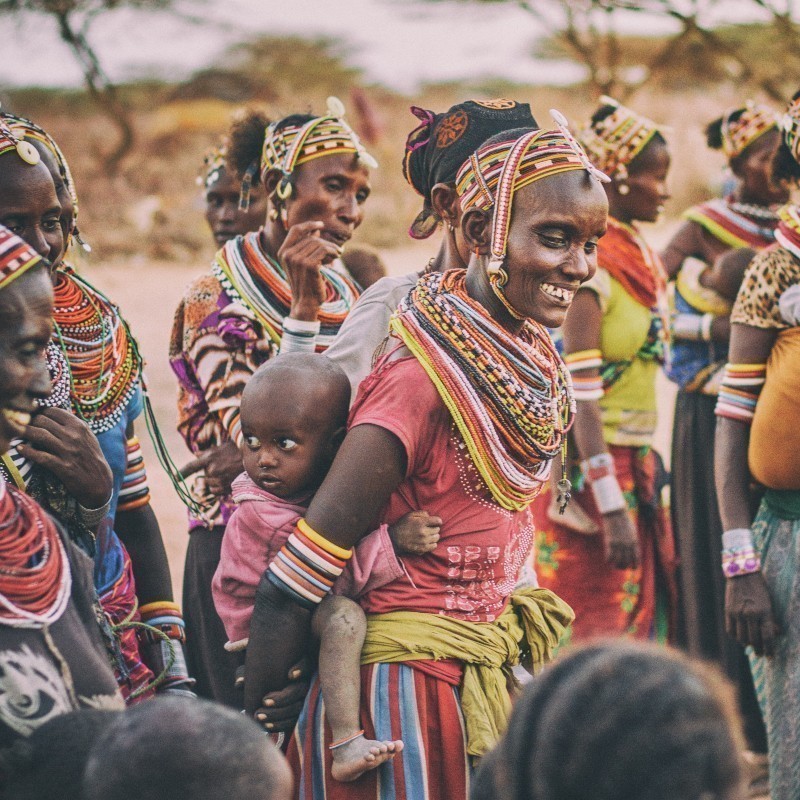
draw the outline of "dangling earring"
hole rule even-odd
[[[620,195],[625,196],[629,194],[630,188],[628,184],[624,183],[617,184],[617,190]]]
[[[284,226],[284,227],[288,227],[288,214],[285,206],[282,206],[280,210],[280,219]]]
[[[278,219],[278,210],[275,206],[271,206],[268,212],[268,218],[273,222]]]
[[[505,296],[503,289],[509,278],[502,261],[492,260],[487,268],[487,272],[492,290],[507,311],[514,319],[521,320],[525,319],[524,315],[520,315],[512,306]]]

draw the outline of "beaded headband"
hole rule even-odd
[[[780,120],[780,128],[783,133],[785,143],[791,152],[795,160],[800,164],[800,95],[789,104],[785,113]]]
[[[276,191],[280,200],[286,200],[292,194],[291,178],[295,168],[316,158],[346,153],[356,154],[367,167],[376,168],[378,163],[366,150],[357,135],[344,119],[344,106],[338,98],[329,97],[327,103],[327,113],[298,126],[292,125],[279,128],[280,122],[273,123],[267,128],[262,151],[261,166],[262,179],[270,169],[279,169],[283,175]]]
[[[57,165],[59,172],[72,201],[73,209],[73,226],[72,235],[86,252],[91,252],[91,248],[82,238],[77,226],[79,206],[75,183],[65,156],[52,136],[37,124],[28,119],[9,113],[3,113],[0,122],[0,133],[3,125],[9,126],[10,131],[26,140],[34,140],[43,144],[53,156]],[[29,146],[29,141],[23,142]]]
[[[631,109],[606,96],[601,96],[600,104],[613,106],[614,110],[607,117],[593,124],[589,124],[579,134],[580,141],[594,164],[602,171],[616,180],[625,180],[627,176],[627,167],[659,131],[659,127],[651,120],[638,114]]]
[[[475,207],[485,211],[494,207],[490,268],[502,263],[505,256],[514,192],[534,182],[566,171],[585,170],[600,183],[611,180],[594,166],[566,126],[566,120],[557,110],[550,111],[558,126],[558,130],[531,130],[518,139],[489,144],[479,148],[459,170],[456,180],[456,189],[463,212]]]
[[[42,261],[42,257],[19,237],[11,232],[4,226],[0,225],[0,290],[5,288],[14,280]]]
[[[722,150],[729,160],[738,156],[751,144],[767,132],[775,128],[778,123],[778,115],[771,108],[749,101],[738,118],[732,121],[731,116],[741,109],[730,109],[723,115],[721,126]]]
[[[197,183],[207,191],[219,180],[226,165],[227,150],[224,144],[216,147],[204,156],[203,166],[201,171],[197,178]]]

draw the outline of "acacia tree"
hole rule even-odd
[[[783,102],[785,98],[781,82],[771,70],[781,69],[795,79],[800,72],[800,28],[797,23],[799,0],[746,0],[759,13],[769,31],[770,48],[791,63],[776,64],[774,59],[754,59],[732,43],[714,23],[726,0],[455,0],[461,2],[512,3],[529,14],[547,35],[551,50],[574,58],[586,67],[590,86],[598,93],[611,94],[624,100],[654,76],[690,55],[697,75],[704,76],[709,69],[734,81],[757,87],[776,101]],[[652,18],[672,21],[673,32],[659,38],[656,45],[642,48],[634,65],[625,57],[626,38],[620,34],[620,23],[633,15],[648,15]],[[454,0],[428,0],[428,2],[450,2]]]
[[[117,89],[105,72],[96,51],[88,40],[88,29],[97,16],[105,12],[123,7],[130,7],[146,9],[164,9],[172,5],[173,0],[0,0],[0,14],[30,12],[49,16],[56,22],[60,38],[70,49],[80,65],[88,92],[118,131],[118,139],[114,147],[104,155],[105,165],[110,172],[116,172],[121,161],[132,148],[134,141],[134,128],[130,114],[120,99]]]

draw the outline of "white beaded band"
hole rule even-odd
[[[604,515],[619,511],[627,508],[626,500],[615,475],[611,474],[597,479],[590,483],[590,487],[597,507],[600,513]]]
[[[710,342],[712,337],[711,330],[714,319],[714,315],[710,313],[705,313],[701,319],[700,336],[703,341]]]
[[[722,544],[724,550],[750,549],[754,547],[752,532],[750,528],[738,528],[725,531],[722,536]]]
[[[282,322],[282,333],[280,353],[295,352],[314,352],[316,348],[316,339],[322,326],[318,320],[312,321],[297,320],[287,316]]]

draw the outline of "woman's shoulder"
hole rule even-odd
[[[174,318],[170,349],[171,356],[175,356],[183,350],[188,349],[195,335],[203,326],[208,317],[218,311],[220,296],[225,292],[219,280],[213,274],[207,273],[196,278],[186,287],[176,310]]]
[[[761,252],[753,259],[744,276],[731,316],[731,322],[761,328],[783,328],[787,326],[780,313],[779,306],[780,297],[788,288],[800,282],[800,262],[785,247],[773,246]]]

